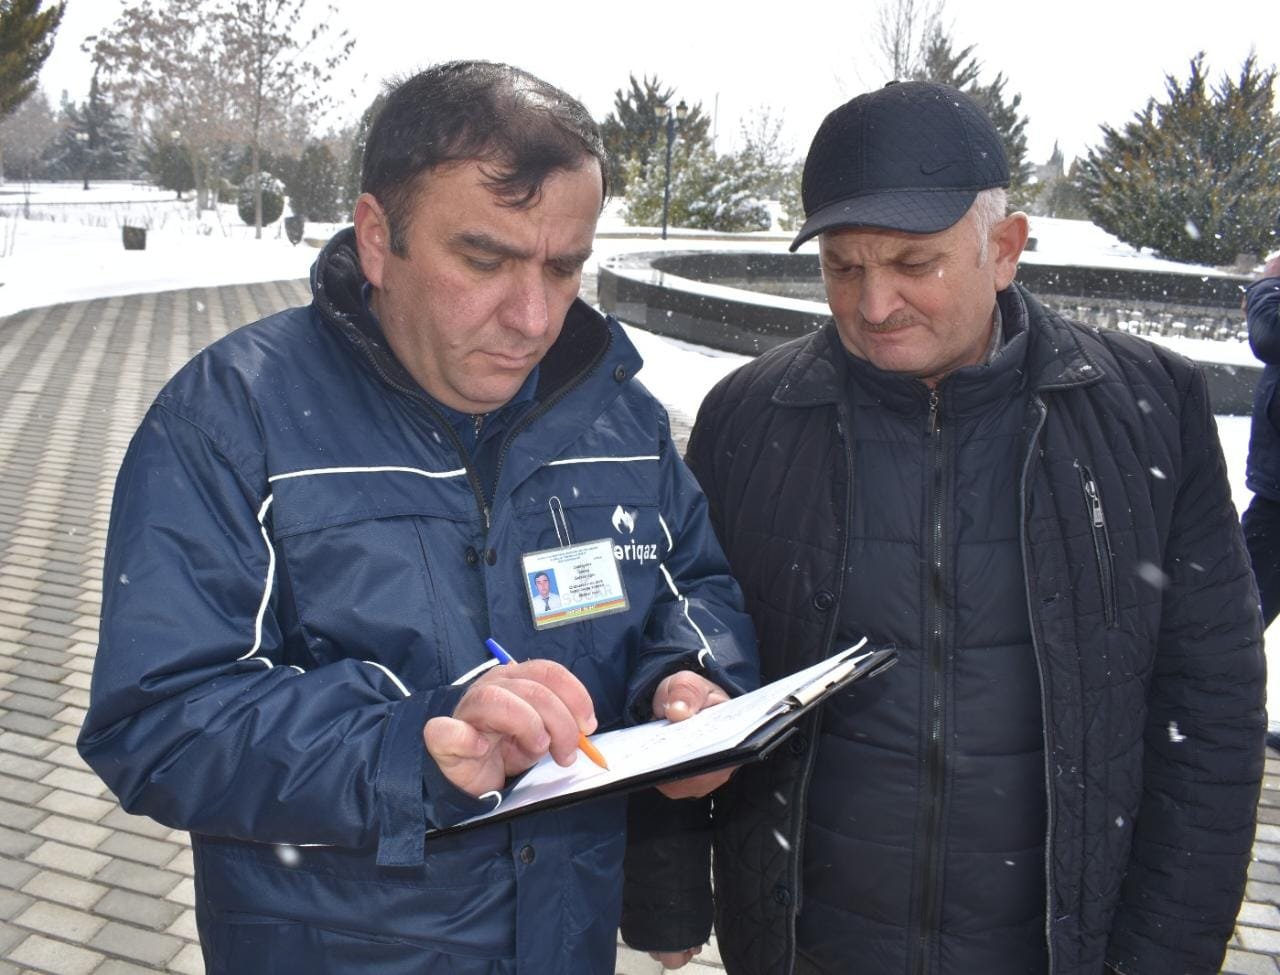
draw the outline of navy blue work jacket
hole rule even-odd
[[[707,518],[705,501],[673,446],[665,411],[634,378],[642,362],[618,324],[578,301],[539,371],[536,403],[507,431],[491,485],[482,485],[446,421],[395,360],[358,297],[363,280],[349,230],[332,241],[313,270],[314,302],[240,329],[203,351],[169,382],[144,418],[118,477],[106,554],[101,639],[80,751],[129,811],[193,833],[198,920],[210,973],[612,973],[621,891],[625,804],[609,799],[440,838],[426,833],[490,806],[453,788],[427,754],[421,737],[428,718],[451,713],[476,668],[490,661],[482,640],[492,634],[517,657],[558,660],[584,681],[603,729],[648,717],[650,695],[663,676],[688,667],[735,691],[756,683],[754,636]],[[552,504],[575,542],[610,539],[629,602],[627,611],[550,629],[535,629],[521,555],[560,545]]]

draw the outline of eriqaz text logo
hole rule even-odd
[[[613,546],[613,553],[616,561],[631,560],[643,562],[657,560],[657,545],[628,541]],[[636,513],[625,510],[622,506],[618,505],[612,515],[612,523],[616,533],[630,535],[634,534],[636,523]]]

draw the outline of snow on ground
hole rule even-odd
[[[196,220],[193,202],[175,200],[170,193],[132,183],[94,183],[87,192],[75,182],[58,184],[0,184],[0,315],[60,302],[164,290],[306,277],[318,250],[308,244],[290,245],[277,222],[256,239],[230,206]],[[692,417],[706,391],[719,379],[745,361],[746,357],[680,342],[627,327],[647,365],[639,377],[663,403]],[[1160,270],[1184,267],[1138,252],[1087,222],[1034,217],[1032,229],[1038,248],[1027,260]],[[651,232],[642,237],[623,225],[616,201],[606,208],[589,272],[595,272],[599,259],[635,251],[706,249],[786,250],[787,235],[767,234],[739,235],[727,240],[715,234],[685,234],[662,241]],[[1251,496],[1243,484],[1249,422],[1248,417],[1219,416],[1217,422],[1237,508],[1242,511]],[[1242,364],[1255,364],[1246,342],[1169,339],[1179,352],[1197,359]],[[1268,696],[1280,702],[1280,621],[1268,631],[1271,662]],[[145,250],[124,251],[120,228],[126,221],[149,228]],[[305,236],[325,240],[337,227],[308,225]],[[1280,724],[1280,705],[1272,711]],[[1204,267],[1204,274],[1221,273]]]

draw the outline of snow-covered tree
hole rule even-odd
[[[640,172],[647,172],[651,157],[665,166],[666,136],[666,122],[658,117],[656,107],[663,105],[673,112],[677,104],[674,88],[664,86],[655,75],[638,81],[634,75],[629,76],[630,90],[615,90],[614,110],[601,123],[602,140],[611,162],[610,189],[616,195],[624,194],[628,188],[629,172],[628,161],[636,161]],[[676,140],[689,146],[707,142],[710,120],[702,111],[700,102],[687,109],[686,117],[677,123]]]
[[[42,0],[0,0],[0,118],[13,111],[34,92],[40,69],[51,52],[55,33],[63,15],[65,3],[57,3],[42,11]]]
[[[7,179],[29,180],[42,177],[44,170],[44,154],[59,134],[59,124],[47,97],[42,90],[38,89],[0,122],[0,148],[3,154],[3,176]]]
[[[1089,151],[1075,178],[1093,222],[1135,247],[1147,247],[1168,259],[1225,266],[1245,254],[1255,259],[1276,246],[1273,224],[1280,207],[1280,121],[1274,111],[1275,68],[1260,69],[1253,53],[1245,59],[1235,79],[1225,74],[1216,86],[1209,83],[1202,53],[1192,59],[1186,81],[1167,75],[1163,100],[1153,98],[1120,129],[1102,126],[1103,143]]]
[[[56,177],[82,179],[84,188],[88,190],[90,178],[109,179],[128,176],[133,146],[133,140],[129,130],[119,117],[109,97],[101,90],[96,71],[91,80],[88,100],[79,105],[67,101],[63,103],[61,131],[46,157]]]
[[[731,232],[769,229],[770,216],[761,191],[763,182],[760,171],[739,155],[717,156],[708,145],[681,143],[673,153],[668,220],[670,226]],[[628,187],[625,217],[631,225],[656,226],[661,223],[664,187],[664,166],[654,164],[642,172],[640,162],[634,158],[625,163]]]

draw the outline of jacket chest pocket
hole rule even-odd
[[[1096,480],[1088,466],[1079,465],[1080,484],[1089,524],[1093,551],[1097,568],[1105,626],[1109,628],[1114,627],[1117,621],[1115,568],[1113,551],[1101,496]]]
[[[297,622],[289,638],[289,652],[304,669],[342,659],[374,660],[397,674],[411,689],[446,682],[466,669],[463,661],[452,661],[450,647],[479,645],[462,607],[483,607],[482,584],[477,572],[469,571],[465,560],[471,539],[479,534],[479,515],[468,510],[469,492],[463,479],[459,484],[396,470],[348,472],[295,478],[273,485],[273,532],[277,554],[276,579],[282,611],[290,604]]]

